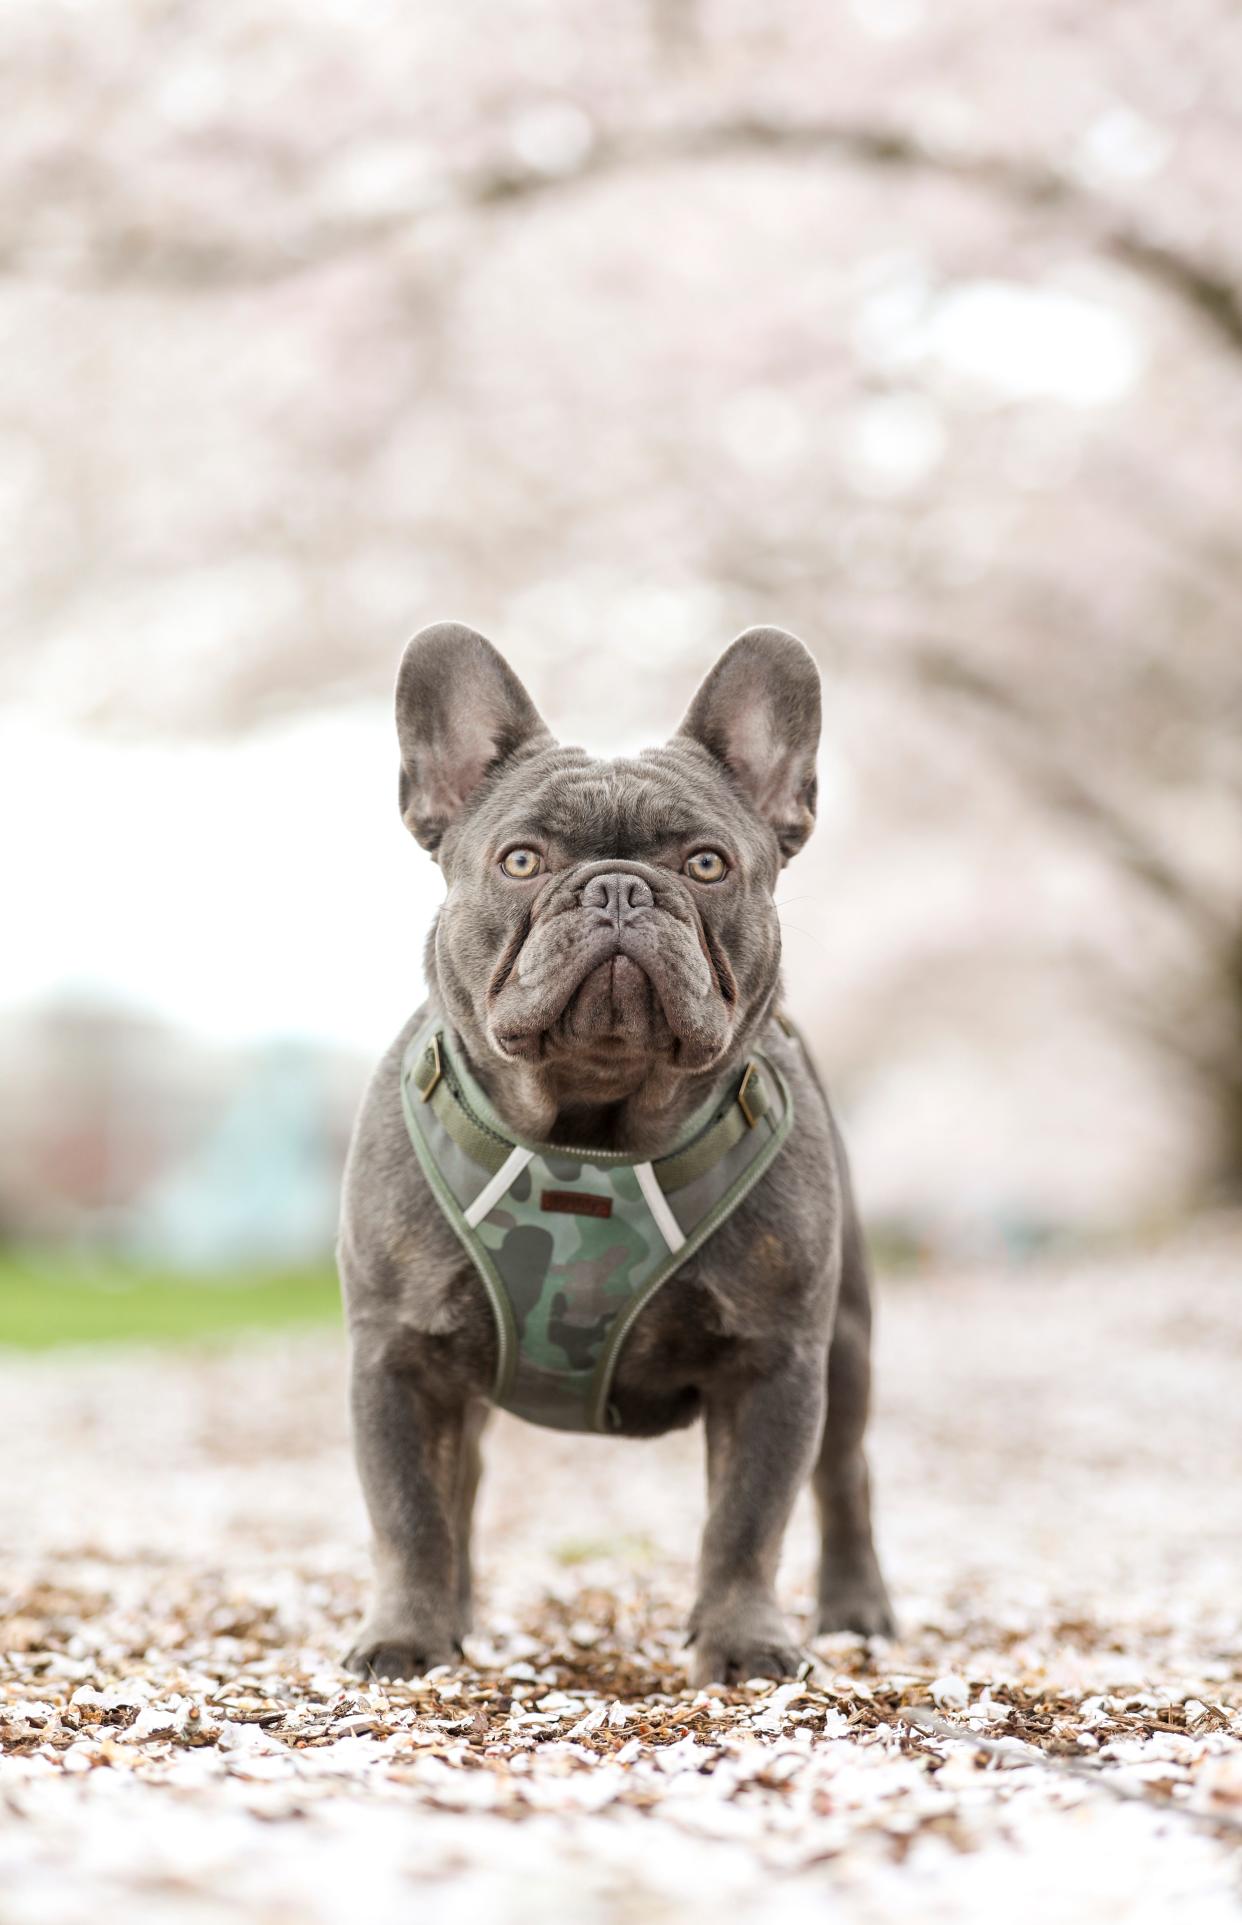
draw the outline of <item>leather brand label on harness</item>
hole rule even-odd
[[[602,1194],[555,1190],[543,1190],[540,1199],[541,1209],[546,1212],[577,1214],[599,1218],[609,1218],[612,1213],[612,1197]]]

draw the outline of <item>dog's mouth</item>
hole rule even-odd
[[[726,1045],[738,991],[727,961],[690,904],[670,888],[660,901],[650,889],[635,912],[616,916],[599,911],[579,887],[554,898],[516,934],[496,970],[487,995],[488,1029],[501,1054],[527,1061],[563,1056],[665,1059],[677,1068],[699,1070],[711,1063]]]
[[[491,1029],[506,1053],[526,1060],[571,1054],[603,1054],[611,1056],[651,1056],[675,1053],[678,1039],[652,977],[638,960],[619,947],[598,960],[590,960],[573,984],[565,974],[555,996],[533,1022],[507,1023],[503,1020],[514,997],[500,996]]]
[[[640,963],[620,949],[613,956],[594,965],[572,993],[561,1014],[545,1033],[546,1044],[554,1049],[601,1048],[618,1053],[654,1054],[670,1051],[676,1041],[654,983]]]

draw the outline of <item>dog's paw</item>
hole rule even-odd
[[[755,1678],[774,1679],[796,1676],[805,1662],[805,1654],[793,1642],[763,1642],[725,1641],[697,1644],[691,1671],[692,1682],[700,1688],[709,1684],[738,1684]]]
[[[878,1577],[872,1582],[843,1583],[830,1588],[821,1596],[817,1609],[814,1636],[821,1636],[849,1632],[865,1637],[895,1637],[897,1633],[896,1619],[883,1582]]]
[[[458,1666],[462,1661],[461,1647],[443,1640],[433,1640],[401,1635],[370,1635],[364,1632],[343,1659],[344,1667],[356,1676],[386,1681],[397,1681],[420,1676],[441,1665]]]
[[[695,1647],[690,1676],[696,1685],[739,1683],[752,1678],[777,1678],[795,1676],[806,1661],[806,1655],[793,1640],[776,1608],[765,1605],[716,1614],[706,1613],[697,1616],[691,1632]]]

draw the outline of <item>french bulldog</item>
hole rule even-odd
[[[516,674],[484,637],[456,624],[437,624],[407,644],[395,689],[402,820],[442,869],[447,890],[426,945],[427,1000],[382,1059],[360,1107],[345,1174],[338,1258],[350,1332],[352,1417],[357,1463],[374,1534],[375,1597],[346,1662],[356,1673],[397,1679],[458,1661],[471,1620],[471,1524],[499,1338],[482,1281],[433,1196],[406,1134],[400,1085],[405,1047],[431,1011],[514,1137],[658,1159],[697,1109],[760,1049],[787,1080],[796,1119],[778,1155],[740,1205],[651,1299],[621,1351],[612,1390],[614,1428],[621,1437],[644,1438],[703,1419],[709,1500],[689,1629],[695,1683],[796,1674],[803,1656],[776,1602],[773,1580],[795,1495],[810,1476],[823,1532],[814,1633],[891,1634],[894,1620],[873,1545],[864,1434],[870,1390],[870,1278],[844,1151],[823,1087],[796,1032],[778,1014],[781,943],[774,887],[814,825],[820,705],[818,670],[800,641],[772,627],[742,633],[709,672],[672,741],[632,758],[601,760],[555,742]]]

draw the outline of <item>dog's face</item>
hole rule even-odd
[[[448,889],[434,936],[433,972],[446,1011],[472,1050],[493,1064],[535,1067],[556,1087],[558,1102],[611,1103],[643,1087],[710,1073],[731,1059],[770,1006],[777,980],[781,942],[773,892],[782,863],[805,839],[813,823],[820,694],[817,673],[803,646],[777,630],[753,630],[739,639],[710,673],[673,742],[630,760],[600,761],[554,743],[520,683],[492,646],[469,630],[441,624],[412,640],[402,661],[397,697],[403,818],[444,869]]]

